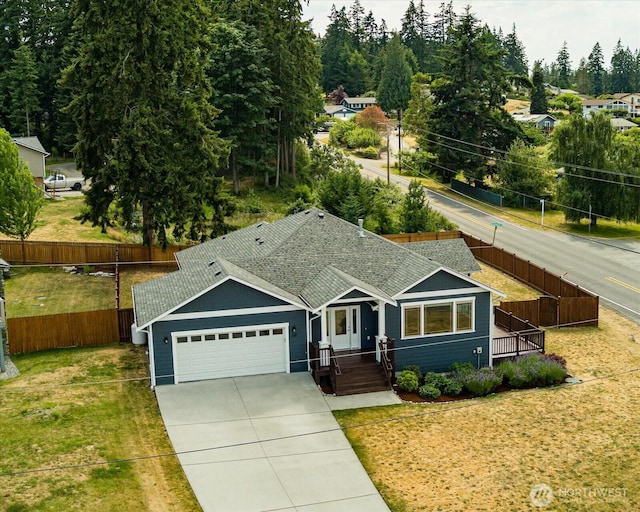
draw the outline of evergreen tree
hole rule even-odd
[[[429,222],[430,210],[427,203],[423,186],[419,180],[412,180],[409,185],[408,190],[403,201],[401,213],[401,219],[402,230],[406,233],[419,233],[429,231]]]
[[[19,156],[17,147],[6,130],[0,127],[0,170],[2,174],[0,181],[0,233],[20,240],[24,242],[36,227],[37,216],[44,202],[41,191],[37,188],[27,165]]]
[[[394,110],[403,110],[407,108],[411,95],[411,81],[412,75],[411,68],[406,58],[407,51],[401,44],[400,37],[396,32],[385,48],[385,55],[384,66],[380,82],[377,93],[377,102],[384,111],[388,112]]]
[[[321,43],[320,58],[322,66],[321,84],[323,91],[327,93],[342,85],[346,88],[346,84],[349,79],[347,66],[345,65],[353,50],[353,40],[350,26],[345,7],[337,11],[333,5],[329,24],[327,27],[326,33]],[[353,95],[354,93],[347,89],[347,92]]]
[[[496,45],[494,37],[487,27],[480,28],[477,18],[467,10],[450,35],[450,41],[442,51],[443,72],[430,84],[433,103],[428,119],[430,135],[419,137],[420,148],[428,149],[438,156],[438,164],[453,174],[462,172],[481,186],[486,171],[485,160],[493,150],[489,148],[506,150],[514,139],[522,135],[520,129],[502,107],[505,102],[506,95],[511,89],[510,74],[503,64],[504,51]]]
[[[632,53],[627,46],[626,50],[623,48],[620,40],[618,40],[611,59],[611,77],[610,92],[615,93],[628,92],[632,92],[632,80],[634,64],[634,58]]]
[[[546,114],[548,111],[546,92],[544,82],[544,78],[541,65],[537,60],[534,64],[532,79],[533,87],[531,91],[530,102],[531,100],[530,109],[530,114]]]
[[[575,73],[576,88],[578,92],[589,94],[591,90],[590,78],[586,59],[581,58],[577,69]]]
[[[29,136],[35,134],[34,125],[34,116],[39,108],[37,84],[37,73],[31,50],[23,41],[15,51],[11,67],[7,75],[9,83],[8,90],[10,97],[9,126],[12,134],[16,136]]]
[[[570,117],[552,131],[550,157],[564,167],[564,174],[558,189],[558,201],[565,206],[565,219],[570,222],[578,222],[583,218],[589,218],[589,212],[592,211],[591,224],[595,227],[597,220],[597,215],[614,217],[620,214],[620,199],[623,195],[622,177],[614,174],[600,172],[596,169],[612,171],[611,154],[615,132],[608,114],[601,112],[586,118],[579,113]]]
[[[355,50],[360,50],[365,39],[365,12],[359,0],[354,0],[354,1],[349,11],[349,23],[352,35],[352,45]]]
[[[515,24],[512,27],[512,32],[507,35],[502,42],[502,45],[506,52],[504,63],[505,67],[514,75],[519,76],[526,76],[528,73],[528,65],[524,46],[517,36]]]
[[[425,16],[424,10],[424,5],[421,1],[417,9],[413,0],[411,0],[402,20],[402,26],[400,31],[400,35],[403,45],[412,51],[416,58],[419,70],[424,70],[426,65],[427,53],[427,43],[423,33]]]
[[[164,247],[168,242],[167,230],[173,226],[173,237],[200,240],[211,234],[220,235],[220,213],[227,206],[221,195],[221,180],[215,176],[215,170],[227,154],[226,146],[211,129],[215,112],[208,102],[210,93],[204,72],[208,51],[206,43],[208,12],[199,0],[184,4],[135,0],[124,2],[104,2],[97,0],[78,0],[74,5],[75,29],[81,42],[79,55],[67,71],[66,78],[74,87],[74,97],[69,109],[78,125],[79,140],[76,146],[77,164],[91,184],[86,199],[88,210],[83,218],[105,229],[112,221],[110,206],[115,203],[121,208],[125,224],[131,225],[138,210],[142,210],[143,244],[152,245],[157,241]]]
[[[570,78],[572,73],[571,68],[571,63],[566,40],[564,41],[562,46],[558,54],[556,62],[558,73],[558,80],[556,84],[553,84],[561,88],[570,88]]]
[[[354,50],[346,61],[347,77],[344,85],[347,92],[352,96],[359,96],[365,93],[367,89],[368,77],[368,66],[366,61],[358,50]]]
[[[588,93],[595,96],[598,96],[604,93],[605,78],[604,57],[600,46],[598,42],[596,42],[588,58],[586,69],[587,69],[589,83],[589,88]]]
[[[229,167],[232,177],[234,194],[240,193],[239,168],[251,169],[267,154],[268,130],[268,115],[273,103],[273,85],[269,76],[269,71],[265,66],[266,51],[258,38],[257,31],[241,22],[229,23],[222,21],[213,24],[211,31],[211,48],[207,73],[212,89],[210,103],[222,111],[215,120],[214,126],[230,144]]]

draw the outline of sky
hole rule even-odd
[[[505,35],[511,32],[514,22],[517,36],[524,46],[530,69],[537,59],[549,64],[555,61],[564,41],[567,42],[572,68],[577,68],[581,57],[588,58],[596,42],[600,43],[605,61],[605,66],[609,67],[613,50],[619,38],[623,47],[628,47],[633,51],[640,48],[640,0],[453,0],[454,11],[461,14],[467,4],[478,19],[492,29],[501,27]],[[366,13],[372,11],[377,23],[384,19],[389,29],[399,29],[410,0],[359,0]],[[307,20],[313,19],[312,26],[315,33],[324,34],[332,4],[339,9],[345,5],[348,11],[354,1],[322,0],[309,0],[309,5],[304,5],[303,18]],[[439,10],[441,3],[448,0],[424,0],[426,11],[431,15]],[[420,0],[413,0],[417,5]]]

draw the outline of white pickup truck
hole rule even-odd
[[[67,188],[77,191],[81,190],[85,179],[81,177],[68,177],[62,174],[55,174],[45,178],[44,183],[46,189],[51,190],[59,190]]]

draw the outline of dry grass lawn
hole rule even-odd
[[[520,391],[449,404],[405,404],[398,406],[347,411],[336,414],[372,479],[394,511],[520,511],[537,510],[530,497],[531,488],[537,484],[548,484],[555,496],[544,510],[573,511],[613,510],[628,511],[640,509],[640,431],[637,426],[640,415],[640,344],[631,340],[631,333],[640,341],[640,327],[605,309],[601,309],[599,328],[547,330],[547,351],[564,355],[572,375],[581,379],[583,383],[550,389]],[[509,287],[508,280],[489,269],[483,277],[496,288],[508,291],[508,298],[530,298],[519,286]]]

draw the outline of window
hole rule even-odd
[[[403,337],[418,336],[421,334],[420,324],[421,310],[423,308],[419,307],[406,307],[404,310],[404,326]]]
[[[406,304],[402,306],[402,337],[407,338],[445,334],[452,334],[473,331],[474,327],[474,299],[464,299],[442,302],[435,302]]]

